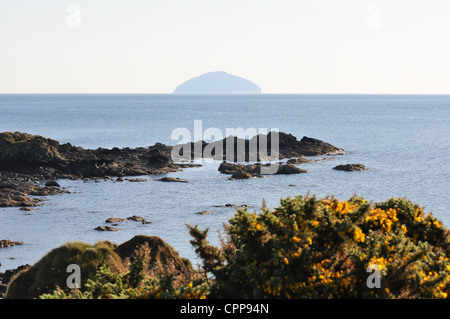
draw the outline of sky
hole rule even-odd
[[[182,82],[207,72],[224,71],[248,79],[261,87],[263,93],[334,94],[450,94],[450,0],[444,0],[217,0],[21,0],[0,0],[0,93],[171,93]]]

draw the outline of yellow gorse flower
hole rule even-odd
[[[359,227],[356,227],[354,234],[354,240],[356,240],[358,242],[364,242],[365,238],[365,235]]]
[[[376,226],[381,226],[382,229],[387,232],[391,231],[391,229],[392,225],[398,221],[396,209],[392,208],[386,211],[381,209],[382,208],[378,208],[373,210],[372,210],[366,218],[365,221]]]

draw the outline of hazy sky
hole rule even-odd
[[[180,83],[206,72],[222,70],[248,79],[259,85],[264,93],[450,93],[450,0],[444,0],[234,0],[52,0],[0,0],[0,93],[171,93]]]

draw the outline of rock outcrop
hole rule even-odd
[[[170,158],[172,147],[159,143],[147,148],[102,149],[90,150],[68,144],[61,144],[57,141],[39,136],[18,132],[5,132],[0,134],[0,207],[12,207],[16,206],[29,207],[37,206],[43,199],[39,198],[31,198],[30,196],[44,196],[68,192],[60,188],[57,179],[90,179],[130,176],[135,176],[155,174],[163,174],[178,171],[184,168],[196,165],[191,164],[174,164]],[[128,179],[132,182],[141,182],[145,179]],[[45,187],[39,185],[44,180]]]
[[[207,158],[213,158],[216,160],[225,160],[231,162],[254,162],[265,161],[276,158],[280,159],[309,156],[313,156],[342,153],[344,150],[323,141],[314,138],[304,137],[299,141],[295,136],[281,132],[275,133],[271,132],[266,135],[258,135],[248,139],[242,139],[234,136],[230,136],[221,140],[209,143],[203,141],[199,141],[183,144],[174,145],[174,152],[179,159],[190,160],[196,159],[200,157]],[[272,136],[274,139],[278,134],[278,153],[271,154],[272,144]],[[233,154],[227,154],[227,150],[233,150]]]
[[[222,162],[219,166],[218,170],[224,174],[231,174],[230,179],[247,179],[257,177],[263,177],[263,175],[269,175],[264,172],[264,168],[268,168],[271,164],[262,164],[260,163],[244,165],[245,164],[236,164],[232,163]],[[291,164],[286,164],[281,163],[277,164],[272,164],[278,166],[272,174],[294,174],[307,173],[308,171],[297,167]]]
[[[16,165],[31,164],[46,164],[59,162],[63,159],[58,150],[59,142],[40,136],[17,132],[14,133],[10,132],[0,133],[0,162],[7,162]]]
[[[120,149],[116,148],[110,149],[99,148],[95,150],[84,149],[67,143],[62,145],[58,142],[50,139],[18,132],[0,133],[0,170],[30,175],[49,180],[55,180],[59,178],[90,178],[110,176],[134,176],[156,174],[162,174],[177,171],[190,165],[186,164],[174,164],[170,159],[172,147],[159,143],[147,148],[137,148],[133,149],[127,148]]]

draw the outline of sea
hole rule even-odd
[[[221,132],[224,138],[231,131],[247,134],[276,130],[294,135],[300,140],[304,135],[319,139],[346,150],[345,155],[326,156],[326,160],[299,165],[309,173],[294,175],[274,175],[248,180],[228,180],[229,176],[218,173],[218,162],[202,161],[199,166],[166,175],[193,181],[189,183],[166,183],[155,181],[159,176],[142,176],[149,181],[139,183],[107,181],[58,180],[59,184],[71,193],[50,196],[34,211],[23,211],[18,208],[0,208],[0,238],[21,241],[24,245],[0,249],[0,272],[26,264],[32,265],[51,250],[70,241],[80,241],[92,244],[105,240],[120,244],[137,235],[159,236],[195,265],[200,262],[191,245],[187,224],[209,230],[208,240],[217,246],[224,235],[224,225],[234,214],[236,209],[225,204],[249,205],[248,211],[260,213],[264,200],[268,208],[276,208],[280,203],[280,199],[308,194],[320,197],[332,195],[341,200],[347,200],[355,194],[373,202],[384,201],[393,197],[404,197],[420,205],[450,228],[450,95],[283,95],[279,94],[237,95],[111,94],[1,94],[0,99],[0,131],[17,131],[41,135],[58,141],[91,149],[120,147],[148,147],[158,142],[170,145],[180,142],[179,132],[192,132],[191,140],[197,138],[210,129]],[[108,217],[126,218],[133,215],[142,216],[152,223],[146,225],[133,221],[121,222],[116,232],[101,232],[93,229],[104,224]],[[369,170],[358,172],[333,171],[335,165],[360,162]],[[208,215],[196,214],[202,211],[211,211]]]

